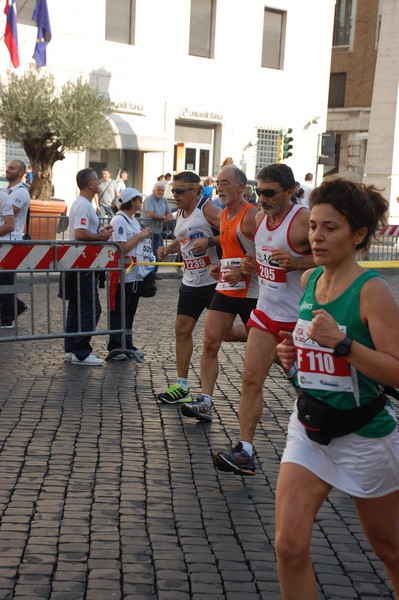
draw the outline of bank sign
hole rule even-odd
[[[218,113],[205,110],[197,110],[186,106],[180,108],[180,118],[186,119],[195,120],[218,122],[223,122],[223,114]]]
[[[133,102],[125,101],[111,101],[111,107],[114,112],[121,112],[129,114],[145,116],[144,104],[138,104]]]

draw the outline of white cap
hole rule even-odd
[[[146,196],[144,194],[140,192],[135,188],[128,187],[126,188],[120,192],[119,199],[120,203],[122,204],[126,203],[135,198],[138,196],[142,197]]]

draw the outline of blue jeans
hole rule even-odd
[[[112,219],[115,213],[113,211],[111,206],[100,204],[100,217],[104,219],[104,218],[109,217],[107,218]]]
[[[153,252],[157,260],[158,260],[157,253],[157,249],[162,246],[164,246],[162,233],[158,233],[153,233],[152,239],[153,247]],[[156,266],[153,271],[154,275],[158,270],[158,266]]]
[[[98,322],[101,314],[101,308],[97,286],[97,273],[90,271],[76,272],[76,291],[69,301],[67,314],[66,329],[67,333],[77,332],[78,330],[91,332],[95,331]],[[72,352],[79,360],[83,360],[89,356],[92,351],[92,347],[90,343],[91,335],[77,335],[79,336],[66,337],[64,343],[65,352]],[[80,324],[79,321],[79,307],[80,309]]]

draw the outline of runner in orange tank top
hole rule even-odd
[[[222,257],[220,265],[220,270],[214,268],[214,271],[219,273],[219,278],[216,290],[224,295],[236,298],[249,298],[258,297],[258,283],[256,277],[249,275],[244,275],[240,268],[240,280],[234,284],[228,283],[225,278],[230,272],[231,266],[236,266],[240,267],[241,261],[248,253],[252,253],[254,248],[253,236],[247,236],[242,229],[241,224],[245,221],[246,213],[249,211],[256,216],[258,211],[254,212],[254,208],[253,204],[245,203],[237,214],[230,218],[226,210],[221,212],[220,221],[220,242],[222,249]]]

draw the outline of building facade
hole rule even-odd
[[[66,4],[55,0],[47,0],[52,30],[52,39],[47,49],[47,67],[59,85],[81,76],[111,100],[113,111],[110,118],[115,135],[114,148],[94,152],[71,153],[54,167],[55,194],[70,203],[76,195],[75,176],[78,169],[91,165],[100,170],[106,164],[115,179],[120,168],[129,172],[128,183],[150,194],[157,177],[162,173],[193,169],[202,177],[215,175],[225,157],[229,156],[253,179],[259,168],[278,159],[278,135],[292,129],[292,156],[285,161],[293,168],[297,180],[302,182],[305,172],[313,172],[320,181],[324,168],[317,163],[320,134],[326,130],[328,90],[335,0],[250,0],[100,0],[70,0]],[[31,18],[36,0],[20,1],[18,24],[20,71],[31,64],[37,29]],[[0,63],[3,74],[11,63],[5,44],[0,50]],[[3,141],[3,157],[8,146]]]
[[[335,159],[326,161],[325,172],[336,173],[367,184],[373,184],[384,191],[384,195],[390,202],[390,222],[399,222],[399,203],[395,200],[399,195],[399,148],[397,131],[398,123],[399,43],[399,3],[395,0],[336,0],[328,107],[327,131],[335,137]]]

